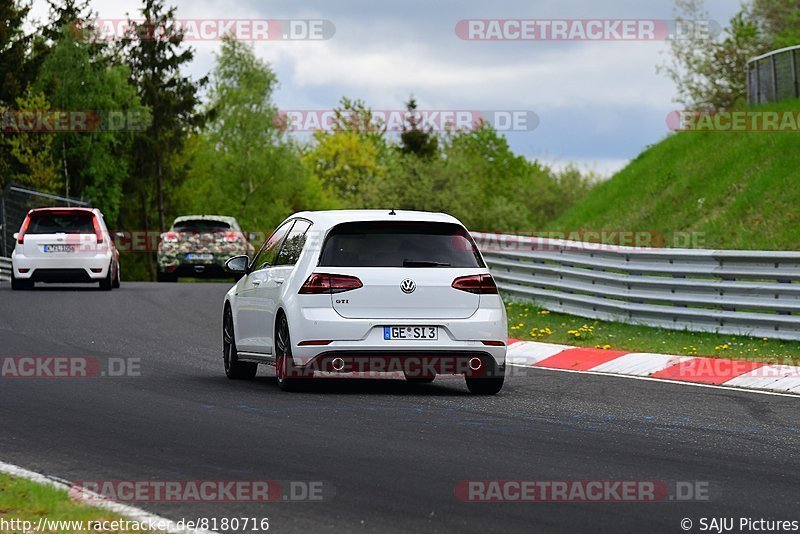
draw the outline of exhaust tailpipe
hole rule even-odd
[[[472,371],[477,371],[482,368],[482,363],[481,359],[477,357],[474,357],[469,360],[469,366]]]
[[[335,371],[339,372],[343,370],[345,366],[345,363],[343,359],[339,357],[333,359],[331,363],[332,367]]]

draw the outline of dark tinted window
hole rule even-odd
[[[56,233],[77,234],[95,234],[92,214],[54,214],[43,213],[39,214],[32,214],[26,234],[52,234]]]
[[[303,220],[297,220],[284,241],[275,263],[275,265],[294,265],[299,258],[306,240],[306,234],[310,226],[310,222]]]
[[[185,220],[174,223],[173,230],[177,232],[218,232],[227,231],[231,228],[229,224],[223,221],[207,220]]]
[[[331,267],[446,267],[471,268],[484,266],[472,240],[466,231],[458,225],[445,223],[389,222],[358,222],[341,224],[332,229],[324,243],[319,265]]]
[[[264,244],[259,252],[253,261],[253,271],[260,270],[275,264],[278,252],[283,239],[291,228],[294,221],[289,221],[277,229]]]

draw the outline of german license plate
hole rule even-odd
[[[75,245],[55,244],[53,245],[44,245],[43,250],[48,253],[69,253],[75,251]]]
[[[384,340],[438,340],[438,328],[433,326],[386,326],[384,329]]]
[[[206,253],[202,253],[198,254],[188,253],[190,254],[186,254],[185,259],[191,261],[193,260],[198,261],[204,261],[213,260],[214,257],[213,254]]]

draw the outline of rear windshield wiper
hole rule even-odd
[[[449,267],[452,265],[449,263],[440,262],[434,261],[429,261],[413,260],[405,259],[403,263],[403,267]]]

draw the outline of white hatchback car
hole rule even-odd
[[[101,289],[109,290],[120,286],[119,253],[114,244],[100,210],[93,208],[58,207],[33,209],[28,212],[19,232],[13,236],[16,242],[12,257],[12,289],[33,289],[35,282],[56,283],[83,283],[98,282]]]
[[[223,310],[223,356],[226,375],[234,380],[254,378],[258,364],[274,365],[280,388],[290,390],[315,373],[403,373],[410,381],[431,382],[437,374],[464,375],[470,392],[493,395],[503,387],[507,337],[507,316],[496,286],[470,234],[456,218],[440,213],[376,210],[302,212],[291,216],[279,226],[251,261],[246,255],[230,258],[225,266],[230,272],[244,275],[225,296]]]

